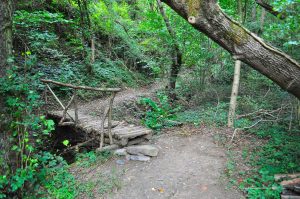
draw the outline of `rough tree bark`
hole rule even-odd
[[[12,25],[13,5],[12,0],[2,0],[0,4],[0,77],[4,77],[6,70],[8,66],[7,60],[12,53]]]
[[[170,92],[170,96],[172,100],[175,100],[176,98],[175,90],[177,77],[181,67],[182,63],[182,54],[179,48],[178,42],[177,42],[175,33],[166,14],[162,5],[161,0],[157,0],[158,7],[166,25],[168,31],[171,37],[172,41],[172,63],[171,67],[169,84]]]
[[[196,29],[202,32],[228,51],[237,59],[247,64],[267,77],[277,84],[283,89],[300,99],[300,66],[298,62],[294,60],[284,53],[268,44],[260,38],[246,29],[238,23],[230,18],[222,11],[217,2],[217,0],[162,0],[191,24]]]

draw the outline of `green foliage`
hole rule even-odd
[[[33,76],[17,74],[19,68],[13,66],[12,70],[7,71],[8,75],[0,79],[0,93],[5,102],[5,108],[2,113],[5,113],[6,118],[1,114],[1,119],[4,130],[2,134],[4,140],[0,156],[1,175],[0,176],[0,198],[4,198],[16,195],[26,198],[33,194],[36,196],[43,195],[47,192],[56,196],[54,198],[75,198],[73,197],[65,197],[72,192],[67,185],[72,181],[71,176],[65,168],[65,162],[59,157],[54,156],[49,153],[44,153],[40,151],[46,141],[49,137],[50,132],[55,129],[53,120],[48,120],[43,116],[37,116],[36,112],[41,105],[40,97],[37,91],[41,85],[37,82],[41,74],[31,75]],[[42,189],[37,188],[42,186]]]
[[[63,14],[59,13],[53,13],[46,11],[38,11],[30,12],[23,10],[17,10],[14,14],[14,19],[15,39],[20,41],[19,47],[25,48],[27,50],[29,49],[40,54],[45,54],[55,59],[59,58],[55,55],[59,54],[61,57],[63,53],[59,49],[58,51],[60,45],[58,36],[56,32],[56,26],[68,26],[74,28],[72,20],[68,20],[64,18]]]
[[[89,151],[91,152],[83,153],[76,154],[76,161],[77,165],[84,167],[89,167],[94,164],[97,163],[102,163],[108,160],[112,157],[112,153],[109,151],[104,151],[100,153],[96,153],[93,151]]]
[[[269,140],[266,144],[258,149],[253,151],[248,162],[247,163],[253,167],[257,169],[247,174],[245,180],[239,184],[240,188],[248,191],[248,198],[280,198],[281,187],[274,179],[274,175],[280,173],[295,173],[300,171],[300,167],[299,163],[300,159],[299,153],[300,141],[299,137],[300,133],[299,130],[292,132],[288,133],[283,126],[279,125],[261,125],[261,127],[257,130],[251,132],[254,133],[261,139],[264,138]]]
[[[201,125],[199,124],[214,125],[221,126],[225,126],[227,122],[227,117],[228,111],[227,113],[228,108],[228,104],[223,102],[214,107],[212,104],[206,104],[200,107],[192,109],[193,110],[187,110],[183,112],[179,112],[176,116],[178,121],[185,123],[191,123],[197,126]]]
[[[175,113],[181,108],[179,107],[175,107],[177,108],[172,107],[172,106],[168,98],[168,96],[163,93],[158,93],[157,96],[158,102],[155,101],[149,98],[141,98],[138,103],[144,106],[145,106],[146,110],[145,115],[142,121],[146,126],[152,129],[159,130],[165,127],[169,127],[174,125],[174,122],[173,122],[176,118]]]
[[[39,184],[33,189],[38,190],[35,194],[37,196],[48,198],[68,199],[72,199],[76,197],[79,191],[76,188],[76,181],[73,175],[68,171],[69,167],[62,157],[54,155],[48,152],[42,152],[36,155],[39,162],[39,169],[37,173],[38,181],[39,179]],[[28,198],[32,198],[30,195]]]

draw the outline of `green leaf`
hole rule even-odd
[[[63,145],[68,146],[69,144],[69,140],[65,140],[61,143],[63,143]]]

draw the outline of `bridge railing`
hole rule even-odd
[[[112,123],[112,112],[113,102],[117,92],[121,91],[121,89],[119,88],[99,88],[84,86],[80,86],[64,83],[46,79],[41,79],[41,83],[42,82],[46,84],[46,91],[44,92],[47,92],[47,88],[63,110],[62,111],[62,117],[59,122],[58,125],[63,126],[72,125],[76,125],[78,124],[80,119],[79,116],[78,111],[78,107],[77,90],[88,90],[98,92],[111,92],[112,94],[109,100],[109,105],[105,109],[103,114],[101,118],[101,123],[100,146],[100,150],[103,146],[104,134],[104,124],[107,117],[108,121],[108,133],[110,141],[110,144],[113,144],[113,141],[111,133]],[[73,92],[73,94],[66,106],[64,106],[60,99],[57,96],[54,92],[49,85],[50,84],[54,84],[59,86],[71,88]],[[74,106],[74,119],[71,115],[68,111],[68,110],[73,102]],[[66,122],[67,115],[71,120],[71,122],[69,121]]]

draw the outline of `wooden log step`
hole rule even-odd
[[[120,132],[124,132],[133,130],[137,128],[140,128],[141,129],[145,127],[141,127],[133,126],[135,127],[131,126],[121,125],[119,126],[117,126],[117,127],[113,129],[115,133]]]
[[[295,173],[291,174],[275,174],[274,177],[275,181],[279,181],[285,179],[291,179],[298,178],[300,177],[300,173]]]
[[[153,131],[150,129],[148,129],[141,127],[137,128],[133,128],[125,129],[121,131],[114,131],[114,128],[113,130],[115,134],[119,136],[131,134],[138,132],[143,132],[144,130],[145,134],[149,134],[148,133]]]
[[[300,186],[300,178],[294,178],[296,179],[282,181],[280,184],[284,187],[293,186],[298,186],[296,185]]]
[[[128,128],[118,129],[113,129],[111,130],[115,133],[113,134],[121,135],[125,134],[129,134],[133,132],[145,130],[149,130],[143,127],[126,127]]]
[[[84,129],[92,128],[97,129],[101,130],[100,129],[101,123],[100,119],[99,121],[91,121],[84,123],[80,123],[80,126]],[[119,125],[119,122],[117,121],[112,121],[112,128],[113,128]],[[109,122],[105,121],[104,126],[105,129],[109,128],[108,127],[108,123]]]
[[[113,144],[116,144],[123,147],[128,145],[128,139],[120,139],[122,140],[113,139]],[[109,138],[105,138],[104,141],[104,143],[109,144],[110,144],[110,142]]]
[[[144,130],[140,130],[132,132],[126,134],[122,134],[118,135],[118,134],[113,135],[119,139],[126,138],[130,138],[128,139],[133,138],[143,135],[148,134],[152,132],[151,130],[146,130],[142,129]]]
[[[281,199],[300,199],[300,196],[292,195],[281,195]]]

